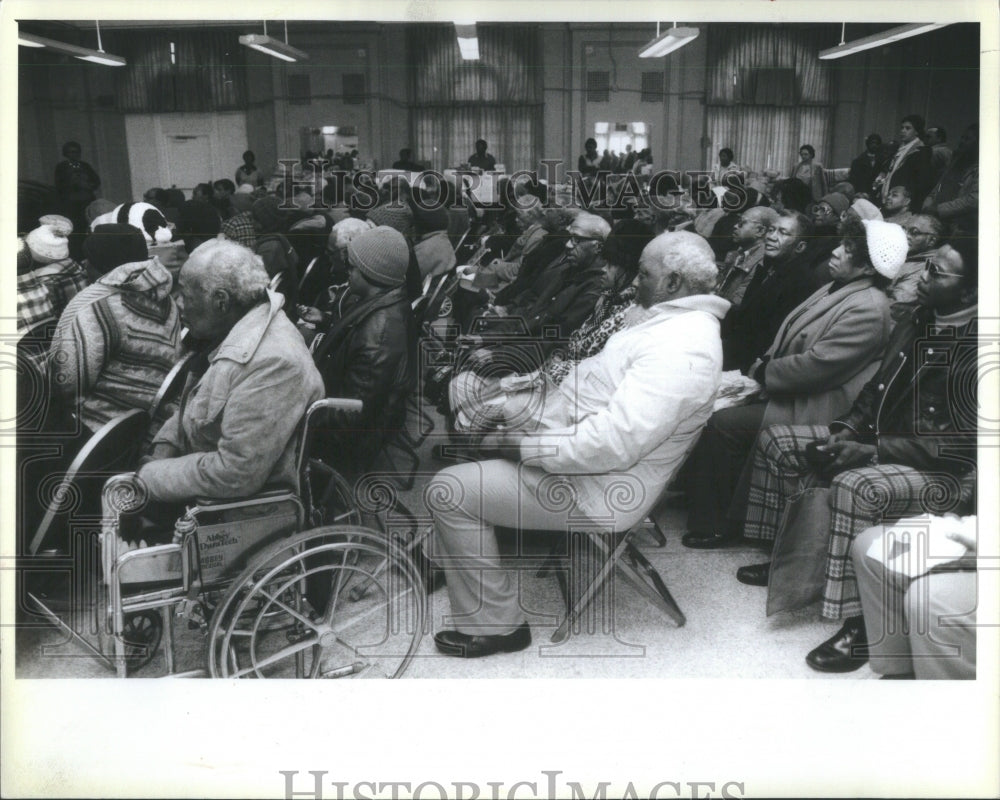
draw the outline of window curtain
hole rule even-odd
[[[116,94],[119,109],[126,112],[156,113],[175,112],[214,112],[246,109],[245,71],[242,49],[235,32],[218,30],[202,31],[151,31],[114,32],[114,49],[110,45],[111,36],[106,36],[108,49],[126,57],[128,63],[117,77]],[[174,47],[173,60],[171,56],[171,42]]]
[[[714,163],[719,149],[729,147],[734,151],[736,163],[750,171],[774,170],[789,175],[798,161],[798,149],[803,144],[811,144],[816,150],[816,160],[831,168],[825,159],[831,148],[833,100],[830,74],[826,64],[818,60],[817,53],[830,43],[822,30],[795,30],[781,26],[711,27],[708,48],[707,125],[711,151],[705,154],[709,164]]]
[[[430,162],[434,169],[452,168],[467,160],[474,151],[475,140],[482,138],[488,142],[488,150],[510,173],[516,170],[537,168],[537,139],[541,109],[538,81],[540,57],[537,29],[533,27],[480,24],[476,26],[481,58],[477,61],[465,61],[460,57],[454,25],[416,25],[407,31],[407,43],[411,77],[410,95],[411,103],[412,144],[416,158]]]

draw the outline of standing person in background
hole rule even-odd
[[[62,212],[73,224],[73,233],[69,238],[70,255],[76,260],[82,260],[82,241],[88,231],[88,225],[85,212],[88,205],[96,199],[96,191],[101,187],[101,180],[91,165],[81,159],[82,149],[77,141],[67,141],[62,148],[64,159],[55,166],[54,182]]]
[[[848,176],[848,180],[857,192],[871,196],[873,192],[873,183],[884,167],[882,156],[883,141],[879,133],[870,133],[865,140],[865,150],[852,161]]]
[[[905,186],[910,195],[913,208],[920,208],[929,191],[934,184],[932,165],[931,148],[924,145],[920,138],[924,132],[924,118],[918,115],[912,114],[906,116],[901,120],[899,134],[899,146],[883,174],[880,186],[881,198],[884,201],[895,186]]]
[[[486,171],[491,171],[495,170],[496,161],[493,155],[487,152],[488,143],[483,139],[480,139],[475,142],[475,152],[469,157],[468,162],[470,167],[477,168]]]
[[[713,171],[714,184],[718,186],[723,186],[723,179],[726,174],[733,172],[738,173],[743,169],[733,161],[734,157],[733,151],[729,148],[722,148],[718,154],[718,162]]]
[[[953,157],[953,150],[946,144],[947,134],[943,126],[927,127],[923,142],[931,149],[931,167],[933,178],[932,183],[937,184]]]
[[[597,141],[593,138],[588,138],[585,142],[585,153],[579,156],[577,168],[583,177],[596,177],[600,166],[601,160],[597,148]]]
[[[953,237],[978,236],[978,206],[979,128],[977,123],[967,128],[958,144],[951,163],[923,204],[922,212],[934,214],[948,226]]]
[[[792,178],[799,179],[810,188],[812,199],[817,202],[827,193],[824,169],[821,163],[815,161],[815,148],[809,144],[803,144],[799,150],[800,161],[793,172]]]
[[[235,182],[237,187],[245,184],[249,184],[255,188],[264,185],[263,176],[255,162],[255,154],[250,150],[246,150],[242,156],[244,163],[238,167],[235,173]]]

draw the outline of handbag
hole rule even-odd
[[[794,610],[808,605],[821,598],[825,579],[825,566],[830,534],[830,490],[828,486],[809,486],[790,498],[784,510],[775,540],[769,576],[766,614],[770,616],[780,611]]]

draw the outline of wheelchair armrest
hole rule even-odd
[[[113,512],[117,515],[123,512],[136,510],[144,506],[148,498],[148,487],[135,471],[112,476],[105,481],[102,491],[102,507]]]
[[[264,491],[248,497],[221,500],[206,498],[196,498],[194,506],[188,508],[187,513],[192,516],[196,516],[200,513],[226,511],[231,509],[252,507],[256,505],[265,505],[280,501],[289,500],[300,502],[299,497],[292,491],[281,489]]]

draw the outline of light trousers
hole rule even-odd
[[[465,463],[445,468],[430,481],[424,497],[435,521],[431,558],[445,571],[452,615],[445,624],[469,635],[494,635],[510,633],[525,620],[525,610],[520,604],[519,574],[501,566],[494,526],[560,532],[578,528],[587,521],[575,508],[571,488],[561,476],[549,474],[537,468],[500,459]]]
[[[856,537],[851,550],[860,594],[869,645],[870,664],[873,671],[885,675],[913,674],[919,679],[974,679],[976,674],[976,641],[975,628],[977,593],[977,572],[970,571],[933,572],[911,580],[889,569],[867,553],[873,544],[881,540],[890,527],[881,525],[870,528]]]

